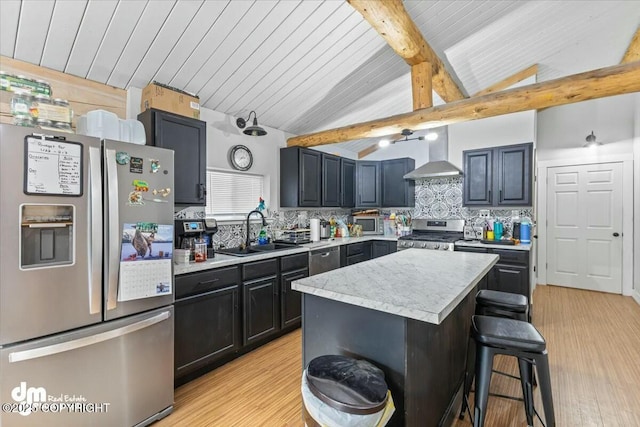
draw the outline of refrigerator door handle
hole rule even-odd
[[[109,331],[61,343],[33,349],[9,353],[8,357],[9,363],[15,363],[45,357],[81,348],[120,337],[151,326],[170,318],[170,311],[165,311],[150,318],[125,326]]]
[[[89,284],[89,309],[90,314],[95,314],[101,312],[102,256],[102,201],[100,148],[92,146],[89,150],[89,178],[90,182],[89,207],[90,229],[88,234],[90,251]]]
[[[106,310],[115,310],[117,303],[120,241],[121,235],[119,229],[118,210],[118,186],[116,156],[115,150],[106,148],[105,152],[106,174],[106,178],[108,197],[107,203],[108,207],[107,213],[108,217],[107,237],[108,247],[107,261],[106,265],[107,293]]]

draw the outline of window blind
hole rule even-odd
[[[255,175],[225,171],[207,170],[207,199],[205,212],[207,216],[243,214],[244,215],[257,207],[259,203],[259,198],[263,196],[264,177],[260,175]]]

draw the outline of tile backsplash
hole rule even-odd
[[[415,207],[411,210],[399,210],[381,209],[382,214],[388,214],[392,211],[404,214],[409,214],[415,218],[450,219],[464,219],[468,222],[481,224],[479,209],[462,207],[462,177],[454,177],[416,181],[416,188]],[[268,209],[265,214],[269,222],[267,229],[268,234],[272,237],[276,236],[277,230],[299,227],[308,227],[310,218],[320,218],[328,221],[331,217],[345,221],[351,209],[329,208],[306,210],[298,209],[272,210]],[[244,242],[246,238],[244,221],[235,223],[219,224],[219,230],[213,237],[214,247],[235,247]],[[490,218],[501,220],[505,225],[505,232],[510,234],[512,211],[516,209],[520,212],[520,217],[525,216],[533,219],[533,210],[528,207],[509,209],[490,209]],[[175,212],[175,219],[199,219],[205,217],[204,207],[188,207]],[[251,237],[255,239],[261,228],[258,222],[251,224],[250,229]]]
[[[462,207],[463,181],[462,177],[416,180],[416,204],[411,216],[417,217],[439,219],[463,219],[469,223],[481,223],[480,214],[481,208]],[[527,217],[534,220],[532,207],[523,208],[490,209],[490,218],[500,220],[504,223],[506,232],[510,233],[512,213],[513,210],[518,210],[520,217]]]

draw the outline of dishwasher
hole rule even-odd
[[[319,248],[310,251],[309,260],[309,275],[311,276],[332,270],[340,268],[340,245],[328,248]]]

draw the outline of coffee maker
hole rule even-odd
[[[210,259],[215,256],[212,239],[212,235],[218,231],[217,223],[215,219],[199,219],[197,220],[175,220],[175,227],[176,248],[183,249],[187,249],[191,251],[190,257],[190,261],[195,261],[195,250],[197,244],[206,244],[206,258]]]

